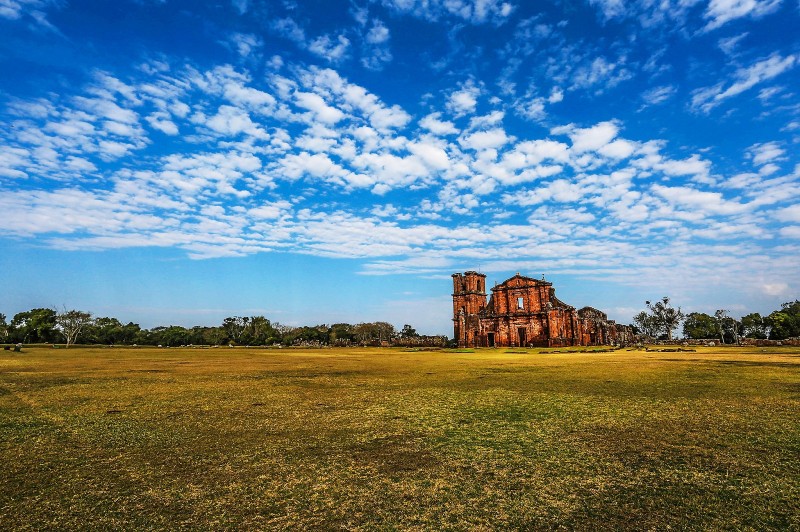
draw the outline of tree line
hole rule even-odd
[[[700,312],[683,313],[680,307],[674,307],[667,296],[659,301],[654,302],[646,301],[647,309],[634,316],[632,326],[636,334],[655,339],[672,340],[674,333],[683,322],[683,337],[689,339],[719,339],[720,343],[737,343],[743,338],[782,340],[800,336],[800,300],[783,303],[780,308],[765,316],[758,313],[750,313],[736,320],[727,309],[718,309],[711,315]]]
[[[257,346],[280,345],[323,345],[336,346],[359,345],[380,345],[386,343],[411,343],[424,340],[447,341],[445,337],[421,337],[412,326],[407,324],[398,332],[390,322],[375,322],[354,324],[342,323],[295,327],[273,322],[263,316],[227,316],[219,326],[196,326],[188,328],[174,325],[144,329],[132,322],[125,324],[113,317],[93,317],[91,313],[77,310],[66,310],[59,312],[50,308],[37,308],[18,313],[8,322],[6,315],[0,313],[0,343],[48,343],[122,345],[157,345],[174,347],[186,345],[250,345]],[[631,325],[635,334],[646,338],[671,340],[682,323],[683,337],[689,339],[719,339],[720,343],[738,343],[741,338],[780,340],[800,336],[800,301],[787,302],[766,316],[753,312],[736,319],[725,309],[717,309],[713,315],[699,312],[686,313],[673,305],[667,296],[656,302],[646,301],[646,309],[635,316]]]
[[[273,322],[263,316],[240,316],[226,317],[219,326],[196,326],[188,328],[174,325],[144,329],[132,321],[126,324],[113,317],[93,317],[91,313],[77,310],[66,310],[59,312],[50,308],[37,308],[16,314],[9,322],[4,314],[0,314],[0,343],[58,343],[75,344],[179,346],[192,345],[248,345],[257,346],[280,345],[376,345],[387,342],[428,338],[421,337],[411,325],[406,325],[399,332],[391,323],[377,322],[353,324],[342,323],[295,327]]]

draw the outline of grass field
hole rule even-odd
[[[4,529],[454,529],[800,529],[800,348],[699,348],[697,352],[546,353],[499,350],[416,352],[388,349],[331,350],[39,348],[16,353],[0,350],[0,527]]]

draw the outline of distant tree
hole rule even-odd
[[[55,325],[56,311],[49,308],[38,308],[27,311],[18,313],[13,317],[10,325],[15,341],[26,343],[42,343],[52,341],[55,337]]]
[[[114,343],[134,344],[137,336],[141,332],[141,327],[137,324],[132,322],[128,322],[119,330],[116,342]]]
[[[684,314],[679,307],[675,308],[671,306],[669,297],[664,296],[661,300],[654,303],[646,300],[646,305],[654,322],[654,324],[659,333],[666,335],[667,340],[672,340],[672,333],[680,324],[684,317]]]
[[[378,333],[378,337],[379,341],[388,341],[397,336],[397,331],[393,325],[387,322],[375,322],[374,326]]]
[[[395,337],[397,333],[393,325],[386,322],[373,322],[369,323],[360,323],[354,327],[354,333],[358,341],[362,343],[372,343],[388,341]]]
[[[65,338],[67,348],[74,342],[82,330],[90,325],[92,321],[91,317],[91,313],[77,310],[66,310],[57,314],[55,318],[55,329],[59,331]]]
[[[275,322],[273,325],[273,327],[277,334],[280,343],[284,345],[291,345],[292,341],[293,341],[295,332],[297,329],[296,327]]]
[[[124,325],[116,318],[110,317],[99,317],[94,319],[92,324],[86,327],[84,335],[89,337],[94,342],[107,345],[122,343],[121,338]]]
[[[745,315],[741,319],[742,333],[745,338],[766,339],[769,333],[769,329],[765,322],[764,318],[758,313],[753,313]]]
[[[717,333],[717,325],[714,317],[704,313],[694,312],[686,315],[683,325],[683,333],[685,337],[693,339],[707,339],[715,337]]]
[[[347,323],[338,323],[330,326],[328,332],[328,341],[330,345],[347,345],[355,341],[354,326]]]
[[[190,331],[182,326],[176,326],[172,326],[164,327],[165,326],[156,327],[149,331],[149,337],[147,343],[154,345],[160,345],[172,347],[176,347],[189,344]]]
[[[739,343],[739,334],[740,326],[739,322],[729,315],[729,311],[724,309],[715,310],[714,319],[716,331],[721,343],[726,343],[726,338],[735,343]]]
[[[242,317],[236,316],[223,319],[222,327],[228,335],[228,340],[237,344],[241,343],[243,337],[248,329],[250,322],[250,317]]]
[[[765,323],[770,329],[769,338],[777,340],[800,336],[800,301],[797,301],[784,303],[780,311],[775,311],[765,318]]]
[[[643,335],[648,337],[655,338],[659,335],[659,330],[654,317],[646,312],[643,311],[633,317],[633,325],[637,334]]]
[[[279,336],[277,332],[274,328],[269,319],[263,316],[255,316],[250,318],[250,325],[249,323],[251,343],[258,345],[265,345],[275,343]]]
[[[318,325],[316,326],[305,326],[294,329],[292,343],[296,343],[327,344],[329,336],[328,335],[328,325]]]
[[[406,338],[415,338],[420,336],[415,329],[409,324],[405,324],[402,329],[400,333],[400,337],[405,339]]]
[[[226,336],[224,331],[219,327],[195,326],[187,330],[186,345],[220,345],[224,340]]]
[[[1,313],[0,314],[0,338],[3,342],[7,341],[10,334],[10,329],[8,324],[6,320],[6,315]]]

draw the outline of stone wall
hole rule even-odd
[[[773,340],[761,339],[745,338],[741,339],[741,345],[754,346],[762,347],[763,346],[800,346],[800,337],[795,337],[793,338],[789,338],[782,340]]]

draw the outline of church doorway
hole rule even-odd
[[[492,332],[488,333],[487,334],[488,347],[495,347],[495,334]]]
[[[518,332],[519,344],[520,347],[524,347],[527,345],[526,334],[526,329],[524,328],[518,328]]]

